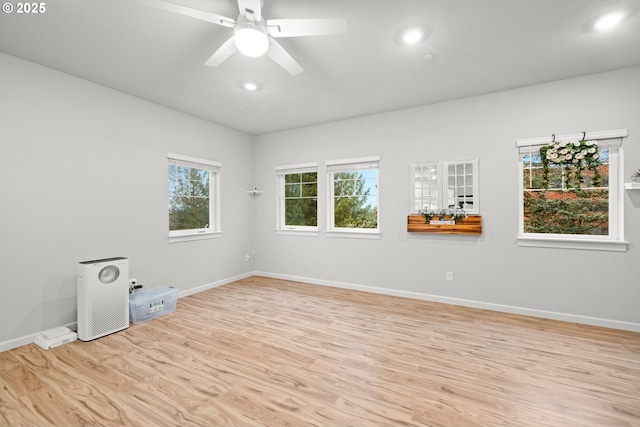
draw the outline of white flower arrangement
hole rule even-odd
[[[589,141],[569,141],[555,142],[542,148],[541,153],[547,161],[557,164],[572,165],[579,167],[587,167],[599,162],[600,156],[600,152],[596,141],[591,140]]]
[[[597,141],[591,140],[588,141],[582,140],[580,141],[572,141],[552,142],[551,144],[541,147],[540,151],[543,168],[543,178],[547,189],[549,185],[549,166],[552,165],[571,167],[572,183],[572,188],[579,188],[584,181],[582,174],[582,170],[587,168],[593,171],[593,178],[592,185],[597,187],[601,180],[597,167],[601,164],[600,157],[600,152]]]

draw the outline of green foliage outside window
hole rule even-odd
[[[524,224],[524,233],[539,233],[573,235],[608,235],[609,229],[609,154],[607,149],[599,149],[594,141],[577,141],[541,147],[540,154],[527,154],[524,159]]]
[[[169,164],[169,230],[183,230],[209,228],[210,219],[210,197],[211,173],[207,170],[178,166]]]
[[[364,172],[336,172],[334,175],[334,226],[337,228],[352,228],[375,229],[378,227],[377,177],[377,170],[368,170]]]
[[[544,233],[578,235],[608,235],[608,215],[609,197],[608,190],[596,190],[590,191],[579,190],[575,191],[563,192],[554,191],[524,192],[524,233]]]
[[[305,173],[285,174],[285,225],[290,226],[317,226],[317,172],[309,172]]]

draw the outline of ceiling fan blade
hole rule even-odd
[[[206,61],[204,65],[207,66],[217,67],[234,53],[238,50],[237,49],[234,43],[233,35]]]
[[[269,57],[286,70],[292,75],[294,76],[302,72],[303,68],[291,57],[281,45],[272,38],[270,38],[270,44],[269,48],[266,53]]]
[[[266,26],[270,35],[274,37],[289,37],[336,34],[341,34],[346,32],[346,20],[341,18],[329,18],[325,19],[274,19],[266,21]]]
[[[262,21],[261,9],[263,4],[262,0],[238,0],[238,6],[241,14],[246,16],[249,21],[257,22]]]
[[[235,28],[236,22],[234,19],[225,17],[217,14],[203,11],[172,3],[161,0],[142,0],[142,2],[148,5],[175,13],[195,18],[204,21],[209,22],[231,28]]]

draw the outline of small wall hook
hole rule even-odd
[[[554,143],[555,141],[555,134],[552,134],[552,141],[550,142]]]
[[[584,131],[581,133],[583,134],[582,136],[582,140],[583,142],[586,138],[586,132]]]

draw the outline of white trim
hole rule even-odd
[[[200,230],[189,230],[186,232],[184,232],[188,230],[171,231],[167,239],[169,243],[177,243],[191,241],[213,239],[222,238],[222,231],[214,231],[210,229],[202,229]]]
[[[301,226],[297,227],[293,226],[288,226],[291,228],[283,229],[275,229],[275,233],[279,235],[307,236],[314,237],[319,236],[319,232],[318,227],[305,227]]]
[[[189,156],[168,152],[167,157],[168,159],[175,160],[192,164],[198,166],[196,165],[208,166],[212,168],[216,168],[218,169],[222,167],[222,162],[216,161]]]
[[[329,166],[338,165],[342,165],[354,163],[360,163],[379,162],[381,158],[380,154],[375,156],[369,156],[353,158],[343,159],[329,160],[325,161],[325,165]]]
[[[193,288],[186,290],[178,292],[178,298],[189,296],[194,294],[208,290],[246,278],[254,276],[256,274],[253,272],[248,272],[238,275],[234,276],[214,282],[213,282]]]
[[[404,297],[435,302],[466,307],[476,308],[500,312],[575,323],[616,329],[635,332],[640,332],[640,323],[635,323],[602,318],[565,313],[507,305],[428,294],[384,288],[361,285],[289,275],[260,271],[254,271],[255,275],[277,279],[288,280],[318,285],[347,289],[386,295]]]
[[[381,234],[379,229],[375,229],[337,228],[333,228],[335,229],[325,231],[325,236],[328,237],[346,238],[369,239],[381,239]]]
[[[448,297],[387,288],[383,288],[333,281],[261,271],[252,271],[179,292],[178,299],[240,280],[254,276],[261,276],[270,278],[294,281],[317,285],[348,289],[379,294],[404,297],[448,304],[482,309],[547,319],[557,320],[635,332],[640,332],[640,323],[627,322],[609,319],[521,307]],[[0,343],[0,352],[6,351],[26,345],[31,344],[37,336],[42,334],[44,330],[14,338]],[[73,322],[62,325],[76,331],[77,322]]]
[[[614,239],[623,243],[625,237],[624,232],[624,178],[623,174],[624,164],[624,152],[622,148],[609,150],[609,165],[610,177],[609,190],[610,194],[609,213],[609,217],[615,217],[616,221],[612,225],[609,221],[611,228],[609,235]],[[612,186],[610,181],[615,181],[616,185]]]
[[[308,163],[303,163],[287,165],[276,165],[274,169],[279,173],[283,174],[292,173],[302,173],[301,171],[317,172],[318,162],[306,162]]]
[[[595,140],[602,139],[623,138],[628,136],[627,129],[619,129],[617,130],[613,130],[593,132],[586,132],[584,138],[582,132],[575,134],[560,135],[553,137],[552,135],[543,137],[524,139],[520,139],[516,140],[516,147],[520,147],[530,145],[544,145],[549,144],[554,141],[557,142],[575,140]]]
[[[580,239],[541,237],[518,236],[516,240],[519,247],[551,248],[574,249],[625,252],[628,250],[629,242],[614,240],[594,240]]]

